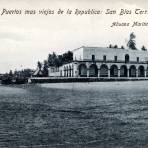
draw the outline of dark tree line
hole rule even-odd
[[[73,53],[70,51],[67,52],[61,55],[57,55],[54,51],[52,54],[50,52],[46,61],[45,59],[43,63],[42,63],[39,61],[38,60],[37,66],[39,71],[38,75],[41,76],[48,76],[48,67],[58,67],[63,65],[64,64],[69,63],[73,61]]]
[[[25,69],[21,70],[15,70],[14,73],[11,69],[9,73],[3,74],[11,77],[16,77],[27,78],[31,77],[32,73],[33,75],[34,70],[30,69]]]
[[[64,64],[69,63],[73,61],[73,53],[70,51],[67,52],[61,55],[56,55],[53,51],[53,53],[48,55],[48,57],[47,61],[49,66],[53,66],[58,67],[63,65]]]
[[[9,73],[6,73],[1,76],[1,78],[2,82],[0,83],[5,84],[23,84],[28,82],[28,78],[31,77],[34,72],[34,70],[30,69],[25,69],[21,70],[15,70],[14,73],[11,69]]]

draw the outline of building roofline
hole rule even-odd
[[[85,47],[86,46],[82,46],[80,47],[72,50],[72,52],[73,52],[77,50]]]
[[[90,46],[82,46],[80,47],[72,50],[72,52],[73,52],[82,48],[84,49],[87,48],[100,48],[104,49],[102,48],[107,49],[108,48],[108,49],[121,50],[132,51],[136,51],[140,52],[144,50],[140,50],[138,49],[134,50],[126,48],[122,49],[123,48],[115,48],[104,47]],[[146,51],[145,50],[145,52],[146,52]]]

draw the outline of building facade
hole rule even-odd
[[[73,62],[64,65],[58,68],[52,67],[49,68],[49,76],[64,77],[148,77],[148,51],[135,50],[127,49],[113,48],[93,47],[87,47],[83,46],[74,50],[73,51]]]

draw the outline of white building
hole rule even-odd
[[[92,47],[87,47],[83,46],[81,47],[76,49],[72,51],[73,53],[73,62],[64,65],[58,68],[49,68],[49,76],[66,77],[148,77],[148,51],[135,50],[127,49],[112,48]]]

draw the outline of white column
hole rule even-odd
[[[138,77],[138,69],[136,69],[136,77]]]
[[[98,69],[98,77],[100,77],[100,69]]]
[[[144,70],[144,77],[146,77],[146,74],[147,70]]]
[[[89,77],[89,69],[87,69],[87,77]]]
[[[110,69],[108,69],[108,77],[110,77]]]
[[[127,77],[129,77],[129,69],[127,69]]]
[[[120,69],[118,69],[118,77],[120,77]]]
[[[78,65],[76,64],[74,64],[73,69],[73,76],[75,77],[79,77],[79,72]]]

